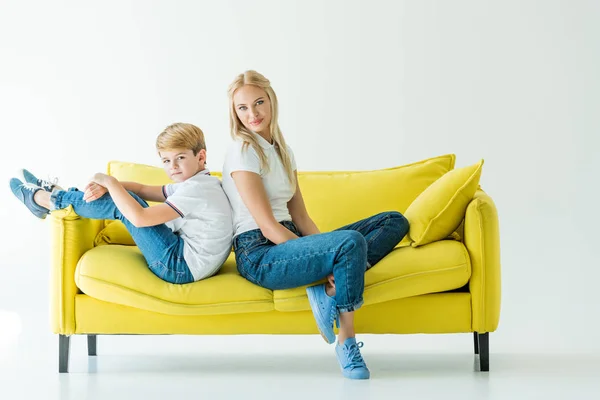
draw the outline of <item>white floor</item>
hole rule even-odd
[[[36,327],[24,326],[18,337],[4,338],[0,343],[0,399],[111,399],[259,399],[392,399],[587,399],[600,398],[600,355],[548,354],[521,354],[491,353],[490,373],[476,373],[468,336],[460,340],[466,344],[454,353],[398,350],[392,345],[401,341],[401,337],[367,335],[362,338],[366,343],[363,354],[373,374],[370,381],[354,382],[342,378],[333,355],[333,348],[323,343],[318,336],[198,337],[174,336],[98,336],[98,357],[87,357],[85,337],[72,337],[69,375],[57,373],[57,336],[48,333],[47,323]],[[391,345],[389,350],[384,350],[383,342]]]

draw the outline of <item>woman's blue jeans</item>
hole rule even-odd
[[[302,237],[294,222],[282,220],[281,224],[300,237],[276,245],[263,236],[259,228],[238,235],[233,241],[238,271],[243,277],[260,286],[273,290],[287,289],[311,284],[333,274],[335,280],[336,292],[335,298],[340,312],[347,312],[357,310],[363,304],[364,276],[366,270],[377,263],[397,245],[407,233],[409,227],[407,219],[399,212],[385,212],[329,232]]]

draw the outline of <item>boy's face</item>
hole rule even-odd
[[[183,182],[205,168],[206,156],[206,150],[200,150],[197,155],[194,156],[193,151],[188,149],[170,149],[159,152],[163,166],[170,179],[176,182]]]

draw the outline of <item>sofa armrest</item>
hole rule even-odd
[[[496,207],[491,197],[481,190],[478,190],[467,208],[464,223],[464,243],[470,256],[472,270],[469,285],[472,303],[472,330],[481,333],[495,331],[498,325],[500,315],[501,295],[501,276],[500,253],[499,220]]]
[[[75,333],[75,325],[74,300],[78,290],[75,284],[74,275],[77,264],[82,255],[94,246],[94,239],[103,226],[103,220],[92,220],[81,217],[74,212],[71,206],[66,209],[52,212],[49,217],[51,225],[51,249],[50,304],[51,326],[54,333],[69,335]]]

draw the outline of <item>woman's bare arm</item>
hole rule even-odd
[[[259,227],[263,235],[273,243],[279,244],[299,237],[279,223],[275,218],[266,193],[262,180],[259,175],[253,172],[245,171],[234,171],[231,175],[242,200]]]

